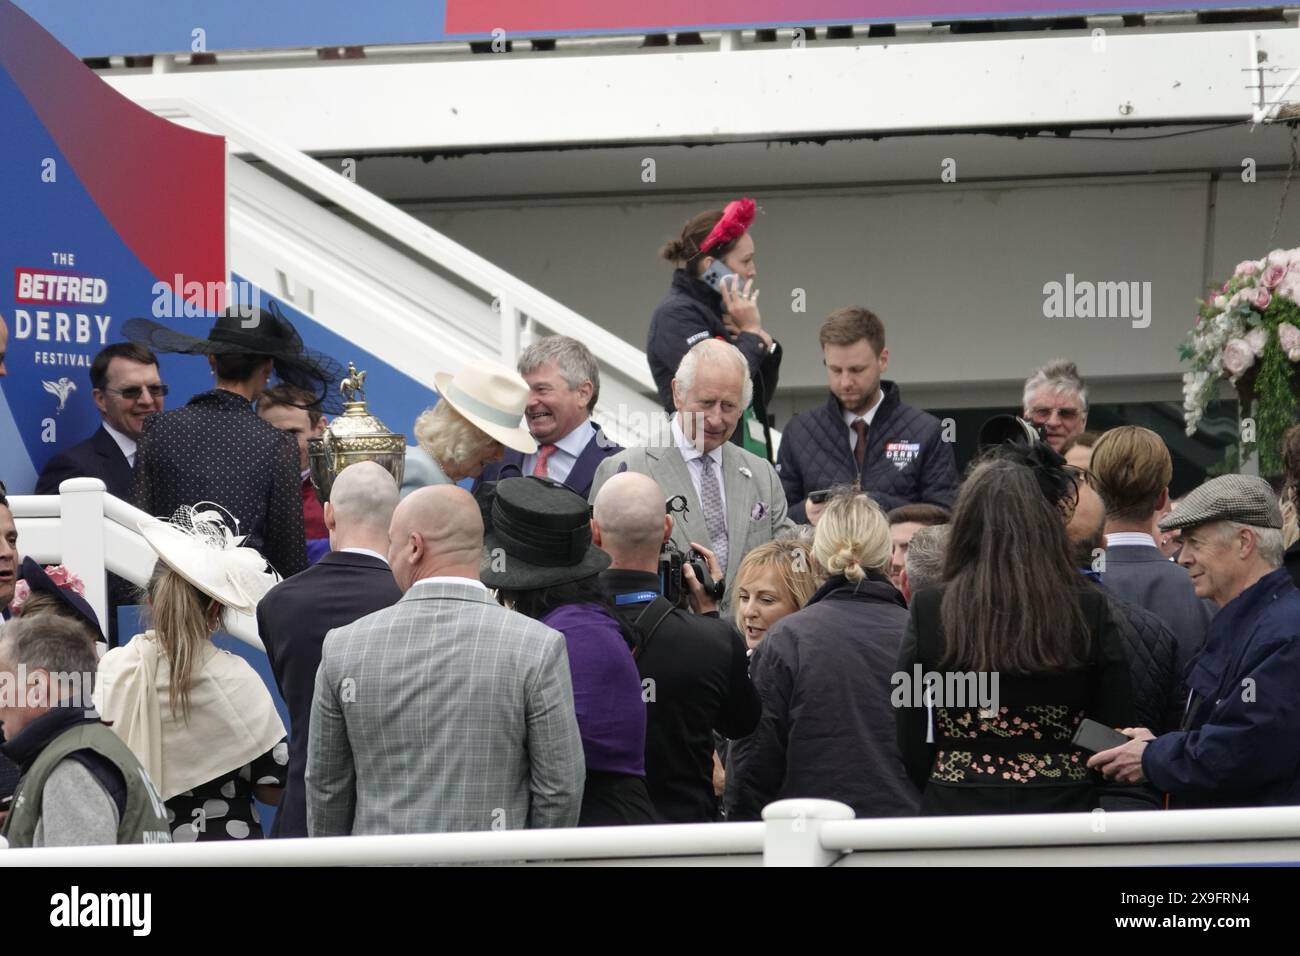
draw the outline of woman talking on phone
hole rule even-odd
[[[669,291],[653,313],[647,343],[647,356],[663,408],[671,415],[674,410],[671,382],[683,357],[694,344],[708,337],[720,338],[737,346],[748,361],[754,386],[754,401],[731,440],[770,460],[772,456],[766,409],[776,389],[783,351],[762,325],[756,284],[755,245],[749,230],[756,209],[753,199],[743,198],[721,208],[700,213],[688,220],[679,237],[664,244],[659,255],[675,265]],[[750,420],[757,422],[751,433]]]

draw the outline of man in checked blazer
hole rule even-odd
[[[483,527],[479,506],[468,492],[452,484],[421,488],[402,501],[392,516],[388,561],[404,597],[396,604],[326,634],[313,702],[306,773],[308,828],[311,836],[465,831],[577,825],[586,773],[564,638],[559,632],[499,606],[479,580]]]
[[[600,463],[589,496],[593,502],[604,483],[614,474],[630,471],[651,476],[669,496],[685,496],[687,513],[675,515],[672,540],[685,553],[693,543],[713,552],[725,576],[724,609],[730,606],[736,572],[748,550],[772,539],[780,529],[793,526],[780,480],[771,463],[728,441],[753,397],[747,362],[735,346],[715,339],[704,339],[686,353],[671,384],[677,413],[671,421],[672,446],[628,449]]]

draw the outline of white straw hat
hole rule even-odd
[[[448,401],[454,409],[486,434],[510,448],[525,454],[536,452],[538,446],[523,421],[530,390],[526,381],[513,370],[490,361],[478,360],[468,363],[453,375],[443,372],[435,374],[435,384],[441,399]]]
[[[139,530],[162,561],[200,591],[229,608],[248,614],[254,614],[258,602],[281,578],[269,568],[266,559],[255,549],[239,546],[244,539],[233,535],[219,511],[203,508],[207,505],[226,510],[211,502],[201,502],[194,507],[184,506],[177,509],[169,521],[151,517],[138,523]]]

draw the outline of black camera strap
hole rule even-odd
[[[654,600],[645,607],[635,620],[634,626],[641,636],[638,646],[634,652],[634,657],[639,657],[648,645],[651,638],[670,613],[675,609],[674,605],[662,596],[656,596]],[[646,625],[653,619],[653,624]]]

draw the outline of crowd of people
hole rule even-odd
[[[0,679],[24,694],[0,694],[2,831],[10,846],[260,838],[259,803],[278,806],[272,836],[288,837],[750,820],[783,797],[838,799],[861,817],[1277,805],[1300,802],[1300,562],[1294,516],[1300,472],[1300,425],[1288,433],[1281,492],[1260,477],[1221,475],[1171,502],[1172,456],[1156,432],[1130,425],[1088,433],[1088,390],[1073,363],[1058,359],[1029,374],[1012,429],[984,443],[963,476],[939,421],[900,400],[881,319],[862,306],[834,310],[819,329],[828,401],[788,421],[774,450],[768,414],[783,354],[759,313],[750,201],[696,215],[662,252],[677,268],[650,326],[647,354],[669,422],[661,444],[622,449],[591,420],[601,390],[598,364],[583,343],[557,335],[530,344],[514,369],[484,360],[436,377],[439,402],[417,419],[402,484],[374,461],[345,467],[321,504],[309,478],[306,443],[325,429],[339,370],[272,308],[251,325],[223,315],[203,340],[139,319],[90,368],[101,429],[47,463],[38,491],[87,474],[152,516],[140,529],[159,559],[146,591],[148,628],[133,636],[105,634],[69,574],[23,559],[13,516],[0,500]],[[254,669],[211,642],[227,609],[254,614],[289,722]],[[156,351],[207,356],[215,387],[168,412]],[[71,692],[65,675],[85,675],[93,706]],[[1096,725],[1113,733],[1104,746],[1081,734]],[[132,603],[125,581],[113,583],[113,603]]]

